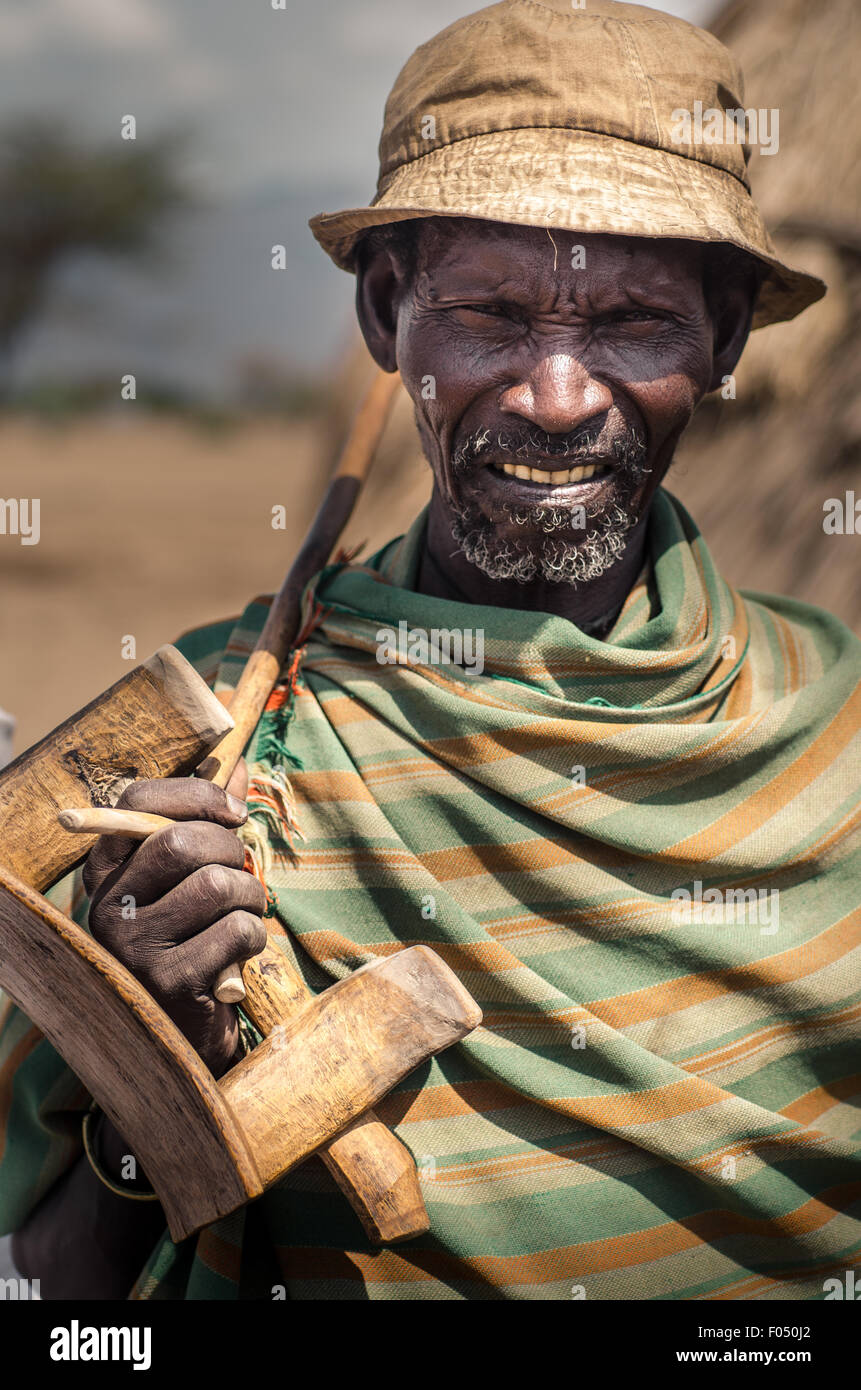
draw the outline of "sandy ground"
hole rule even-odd
[[[37,545],[22,545],[19,537],[0,534],[0,652],[0,704],[18,718],[14,751],[21,751],[127,671],[131,663],[122,656],[123,638],[133,635],[139,660],[192,626],[238,613],[250,598],[277,587],[316,506],[330,464],[324,445],[312,427],[259,424],[218,435],[172,421],[135,424],[90,421],[60,430],[23,422],[1,426],[2,496],[40,498],[41,536]],[[379,544],[407,526],[429,491],[428,473],[417,463],[383,506],[378,492],[388,476],[382,453],[382,471],[359,506],[346,538]],[[287,506],[287,531],[272,529],[272,506]]]

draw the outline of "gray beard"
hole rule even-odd
[[[575,540],[566,538],[565,531],[574,536],[567,513],[539,507],[525,513],[523,509],[504,508],[516,523],[523,526],[530,522],[549,534],[538,546],[525,542],[500,541],[493,526],[474,505],[457,510],[452,522],[452,537],[460,553],[491,579],[528,584],[539,578],[550,583],[580,584],[597,579],[619,561],[626,547],[628,535],[638,519],[618,504],[601,517],[598,527]]]
[[[538,579],[552,583],[582,584],[599,578],[621,559],[638,517],[631,503],[636,489],[648,472],[645,444],[633,430],[613,446],[617,462],[617,499],[609,509],[586,508],[587,528],[573,526],[570,511],[550,506],[516,507],[506,504],[503,511],[519,526],[542,532],[545,538],[538,543],[531,537],[512,542],[499,539],[493,525],[474,503],[455,508],[451,534],[460,554],[491,579],[528,584]],[[554,458],[573,463],[596,445],[596,437],[581,433],[579,441],[554,442],[550,451],[540,432],[530,432],[524,440],[501,433],[492,438],[486,430],[470,436],[452,456],[454,474],[463,472],[490,447],[510,453],[514,459],[524,457],[524,450],[543,451]]]

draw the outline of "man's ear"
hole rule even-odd
[[[360,247],[357,262],[356,311],[360,327],[368,349],[377,365],[385,371],[392,372],[397,369],[396,350],[397,314],[406,281],[404,270],[390,251],[384,247]]]
[[[708,393],[720,388],[725,377],[733,373],[749,336],[759,284],[753,278],[732,283],[718,296],[712,306],[712,319],[714,334],[713,371]]]

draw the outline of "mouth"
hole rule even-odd
[[[557,460],[540,460],[544,467],[499,460],[488,461],[475,478],[478,486],[512,502],[532,504],[546,500],[562,504],[585,501],[598,493],[606,486],[614,471],[614,463],[606,459],[599,459],[586,464],[560,469]]]
[[[610,471],[610,463],[600,461],[592,464],[564,469],[543,469],[524,465],[508,463],[492,463],[487,465],[494,470],[521,481],[554,486],[564,486],[586,481],[593,477]]]

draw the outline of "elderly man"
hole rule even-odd
[[[248,806],[268,895],[290,951],[315,989],[409,943],[429,942],[457,972],[484,1009],[484,1026],[401,1084],[379,1108],[417,1157],[431,1219],[430,1235],[375,1253],[321,1165],[306,1164],[255,1204],[175,1248],[140,1176],[123,1176],[124,1140],[103,1122],[93,1151],[82,1157],[76,1130],[87,1099],[57,1055],[13,1012],[5,1027],[7,1107],[0,1208],[23,1272],[42,1277],[43,1294],[169,1298],[817,1298],[861,1256],[861,1182],[850,1102],[857,1092],[853,910],[851,743],[858,646],[829,615],[786,599],[739,595],[721,578],[693,521],[661,485],[697,403],[732,373],[750,329],[793,316],[822,294],[822,284],[781,264],[749,196],[743,144],[679,142],[679,111],[743,106],[736,64],[711,36],[651,10],[597,0],[505,0],[448,28],[409,60],[387,105],[375,204],[313,219],[314,234],[339,265],[357,273],[357,316],[379,366],[402,373],[433,475],[432,501],[407,532],[366,561],[327,567],[305,594],[312,626],[296,684],[271,703],[248,750]],[[84,870],[91,928],[148,986],[219,1075],[237,1052],[237,1012],[210,994],[221,967],[261,949],[264,890],[242,867],[241,806],[205,782],[136,783],[124,802],[187,822],[142,844],[100,840]],[[233,687],[267,610],[254,602],[239,620],[198,631],[180,645],[219,689]],[[286,774],[304,840],[293,846],[274,790]],[[444,631],[482,655],[469,667],[439,660]],[[135,923],[120,920],[127,894],[139,904]]]

